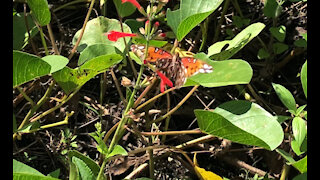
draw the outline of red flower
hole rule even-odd
[[[116,42],[119,38],[124,37],[132,37],[136,36],[136,34],[128,33],[119,32],[115,31],[110,31],[110,32],[103,34],[106,35],[109,40],[112,41]]]
[[[158,70],[156,71],[158,75],[161,79],[160,86],[160,91],[163,93],[165,89],[165,86],[168,85],[169,87],[173,87],[173,83],[162,73]]]
[[[140,9],[141,5],[135,0],[122,0],[122,3],[129,2],[133,4],[133,5],[139,9]]]
[[[159,26],[159,22],[157,20],[154,24],[154,26],[158,27]]]

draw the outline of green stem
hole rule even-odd
[[[51,93],[55,84],[55,83],[53,80],[50,85],[44,95],[33,108],[31,108],[20,125],[17,131],[24,127],[25,124],[27,123],[34,113],[35,111],[36,113],[37,109],[41,107],[43,103],[47,101],[48,100]],[[15,140],[15,139],[18,135],[19,134],[15,133],[13,135],[13,140]]]
[[[155,123],[160,121],[166,118],[176,111],[179,107],[183,105],[183,104],[192,94],[199,86],[200,85],[196,85],[196,87],[195,85],[191,91],[190,89],[190,92],[178,103],[179,104],[163,116],[159,118],[148,123],[149,124]]]
[[[221,17],[218,23],[217,27],[215,31],[215,34],[213,39],[213,43],[215,43],[218,39],[220,33],[220,29],[224,19],[224,17],[228,9],[230,2],[230,0],[226,0],[224,4],[223,11],[222,9]]]
[[[90,3],[89,9],[84,22],[83,26],[78,39],[75,45],[71,51],[71,52],[68,58],[70,60],[73,56],[76,50],[79,45],[81,40],[84,33],[84,31],[85,29],[90,16],[91,12],[92,11],[95,0],[91,0],[91,5]]]
[[[108,159],[105,159],[102,164],[100,168],[99,175],[98,173],[97,180],[98,180],[102,179],[103,175],[103,172],[106,165]]]
[[[41,38],[42,44],[45,50],[45,54],[48,55],[49,55],[49,54],[46,42],[45,41],[43,31],[41,26],[39,25],[37,25],[38,28],[40,32],[40,36]]]
[[[26,100],[30,102],[32,107],[34,106],[34,101],[24,92],[22,88],[18,86],[17,88],[22,95],[23,95]]]

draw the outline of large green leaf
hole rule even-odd
[[[198,1],[190,0],[181,0],[180,9],[173,11],[172,12],[169,8],[167,11],[167,18],[168,24],[171,28],[175,34],[178,40],[181,41],[193,28],[199,24],[207,17],[217,9],[223,1],[224,0],[196,0]]]
[[[294,166],[298,171],[299,169],[300,173],[304,173],[307,172],[307,156],[303,157],[305,158],[300,159],[300,160],[293,163],[292,162],[292,166]]]
[[[276,118],[257,104],[247,101],[241,100],[236,101],[231,101],[224,103],[217,107],[214,111],[200,110],[195,110],[195,114],[197,118],[199,127],[203,132],[216,136],[231,140],[232,141],[243,144],[258,146],[265,148],[269,150],[273,150],[280,145],[284,137],[284,134],[282,129]]]
[[[49,9],[47,0],[29,0],[27,1],[29,8],[30,6],[31,12],[31,13],[37,21],[41,26],[44,26],[50,23],[51,19],[51,14]]]
[[[188,86],[201,85],[205,87],[215,87],[231,85],[240,84],[245,84],[249,83],[252,77],[252,69],[250,65],[245,61],[238,59],[233,59],[222,61],[214,61],[206,59],[204,54],[203,53],[193,56],[196,58],[200,59],[204,61],[213,67],[213,72],[211,73],[199,73],[193,76],[189,77],[184,85],[184,86]]]
[[[22,48],[28,44],[28,42],[29,36],[27,32],[25,20],[24,16],[19,13],[17,13],[17,14],[13,16],[13,49],[18,50],[22,49]],[[27,16],[28,25],[30,29],[29,30],[31,37],[35,36],[38,32],[38,30],[31,17],[32,16]]]
[[[281,101],[288,109],[289,110],[296,112],[297,108],[296,107],[296,103],[294,98],[290,91],[283,86],[279,84],[272,83],[272,85],[277,95]]]
[[[125,44],[124,43],[123,38],[118,39],[118,41],[114,42],[113,41],[109,41],[105,33],[112,31],[112,30],[121,32],[120,22],[118,20],[114,19],[110,19],[105,17],[99,16],[99,17],[92,19],[88,22],[82,38],[80,42],[79,46],[77,50],[81,52],[82,51],[87,47],[94,44],[102,43],[106,45],[109,45],[114,46],[120,50],[122,52],[123,52],[125,48]],[[77,41],[82,30],[81,28],[75,35],[73,38],[73,43],[74,45]],[[129,26],[123,23],[123,28],[125,33],[131,33]],[[130,39],[130,37],[125,37],[127,43],[128,43]]]
[[[49,74],[51,70],[51,66],[40,58],[34,55],[19,51],[13,50],[13,87],[15,87],[29,81],[42,76],[47,75]]]
[[[301,81],[304,93],[307,99],[307,62],[306,60],[302,67],[301,72]]]
[[[113,0],[114,3],[118,13],[121,17],[125,17],[130,15],[134,13],[136,10],[136,8],[132,3],[128,2],[122,3],[122,0]]]
[[[48,176],[46,176],[41,173],[37,170],[25,164],[14,159],[13,160],[13,179],[16,180],[35,180],[33,179],[40,180],[58,180],[58,179]]]
[[[238,34],[231,40],[227,40],[218,42],[212,45],[208,48],[208,55],[211,59],[218,60],[225,60],[230,58],[240,50],[263,30],[265,26],[263,23],[258,22],[258,23],[251,24],[251,25],[247,27]],[[228,46],[227,47],[227,48],[224,47]]]
[[[278,17],[281,13],[283,8],[282,7],[278,2],[277,0],[265,0],[264,4],[264,8],[263,11],[264,15],[270,18],[274,18]]]
[[[50,73],[53,73],[60,70],[65,67],[68,63],[69,62],[68,58],[65,57],[60,55],[49,55],[42,58],[42,60],[46,62],[51,66],[51,70]]]
[[[90,60],[94,58],[102,55],[113,54],[121,54],[121,52],[115,47],[110,45],[106,45],[102,43],[98,43],[100,44],[94,44],[89,46],[82,51],[79,57],[78,63],[78,67],[79,66]]]
[[[74,69],[67,67],[64,68],[57,72],[53,73],[53,77],[55,80],[64,91],[67,94],[71,93],[71,92],[85,84],[88,81],[94,77],[98,74],[108,70],[106,69],[118,63],[122,60],[122,56],[118,54],[107,54],[109,55],[105,55],[99,56],[88,61],[86,63],[79,67]]]

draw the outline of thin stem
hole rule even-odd
[[[164,135],[174,135],[189,134],[199,134],[203,133],[199,130],[187,130],[183,131],[173,131],[157,132],[140,132],[141,135],[148,136]]]
[[[133,108],[136,108],[139,103],[140,103],[142,99],[149,91],[152,87],[156,81],[158,79],[154,78],[153,79],[151,83],[151,84],[148,85],[146,89],[142,92],[140,96],[138,97],[133,106]]]
[[[24,14],[25,24],[28,35],[28,40],[30,43],[34,52],[38,57],[39,55],[37,51],[37,49],[33,41],[30,33],[30,29],[29,27],[27,15],[26,10],[26,3],[24,3]]]
[[[54,107],[46,111],[40,115],[36,117],[31,120],[33,122],[38,120],[47,115],[51,113],[62,106],[62,105],[68,101],[79,91],[82,86],[78,86],[80,87],[77,87],[77,89],[71,93],[68,97],[65,96],[63,100],[62,99],[61,103]]]
[[[226,0],[224,4],[223,11],[222,9],[221,17],[218,23],[217,27],[215,31],[215,34],[213,39],[213,43],[215,43],[218,39],[220,33],[220,29],[224,19],[224,17],[228,9],[230,2],[230,0]]]
[[[72,1],[64,4],[58,7],[53,10],[54,13],[66,7],[77,3],[86,2],[90,2],[90,0],[74,0],[76,1]]]
[[[76,50],[79,45],[81,40],[84,33],[84,31],[86,27],[88,21],[93,7],[95,0],[91,0],[91,5],[90,3],[89,9],[84,22],[83,26],[78,39],[75,45],[71,51],[71,52],[68,58],[70,60],[73,56]]]
[[[22,88],[18,86],[17,88],[22,95],[23,95],[26,100],[30,102],[32,107],[34,106],[34,101],[26,94]]]
[[[46,42],[44,38],[44,36],[43,31],[41,26],[37,25],[38,28],[40,32],[41,41],[43,46],[45,50],[45,54],[48,55],[49,55],[49,54]]]
[[[141,105],[136,108],[135,111],[136,112],[142,108],[155,100],[160,97],[171,91],[175,90],[176,88],[177,87],[172,87],[174,88],[171,88],[165,91],[164,92],[157,95],[147,101]]]
[[[164,131],[167,132],[169,125],[171,116],[168,116],[165,121]],[[170,98],[169,93],[166,94],[167,100],[167,112],[171,111],[170,110]],[[161,142],[164,143],[166,139],[166,135],[163,135],[161,139]]]
[[[103,179],[102,178],[104,169],[106,165],[107,161],[107,159],[105,159],[102,164],[100,168],[99,175],[98,173],[97,180]]]
[[[29,120],[36,110],[41,107],[44,102],[46,102],[46,100],[48,100],[51,93],[55,84],[55,83],[53,80],[50,85],[44,95],[33,108],[31,108],[18,128],[18,130],[19,130],[24,127],[24,126]],[[13,135],[13,140],[15,140],[15,139],[18,135],[19,134],[15,133]]]
[[[117,90],[122,101],[123,102],[126,104],[126,99],[125,99],[123,94],[120,88],[119,82],[118,81],[112,68],[110,71],[110,72],[115,83]]]
[[[60,55],[59,51],[58,50],[57,46],[55,42],[55,40],[51,27],[50,23],[46,25],[48,26],[47,27],[50,39],[54,52],[56,55]]]
[[[129,61],[131,67],[135,78],[137,78],[137,72],[134,66],[133,62],[129,53],[127,43],[125,37],[123,37],[123,39],[125,46],[125,50],[124,50],[128,57]],[[122,18],[119,13],[117,9],[117,11],[119,19],[120,26],[121,30],[121,32],[124,32],[123,24],[122,22]]]
[[[179,104],[163,116],[153,121],[149,122],[150,123],[155,123],[160,121],[171,115],[173,113],[181,106],[182,106],[184,102],[188,99],[199,86],[200,85],[197,85],[193,87],[191,91],[190,89],[190,92],[178,103]]]

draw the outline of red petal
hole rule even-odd
[[[122,3],[129,2],[139,9],[140,9],[141,5],[135,0],[122,0]]]
[[[173,87],[173,83],[163,74],[159,71],[156,71],[159,76],[165,85],[168,85],[169,87]]]
[[[160,90],[162,94],[165,90],[165,85],[164,81],[161,80],[160,85]]]
[[[110,32],[103,34],[106,35],[107,35],[107,37],[110,41],[114,41],[114,42],[118,40],[119,38],[124,37],[132,37],[136,36],[136,34],[128,33],[119,32],[115,31],[110,31]]]

